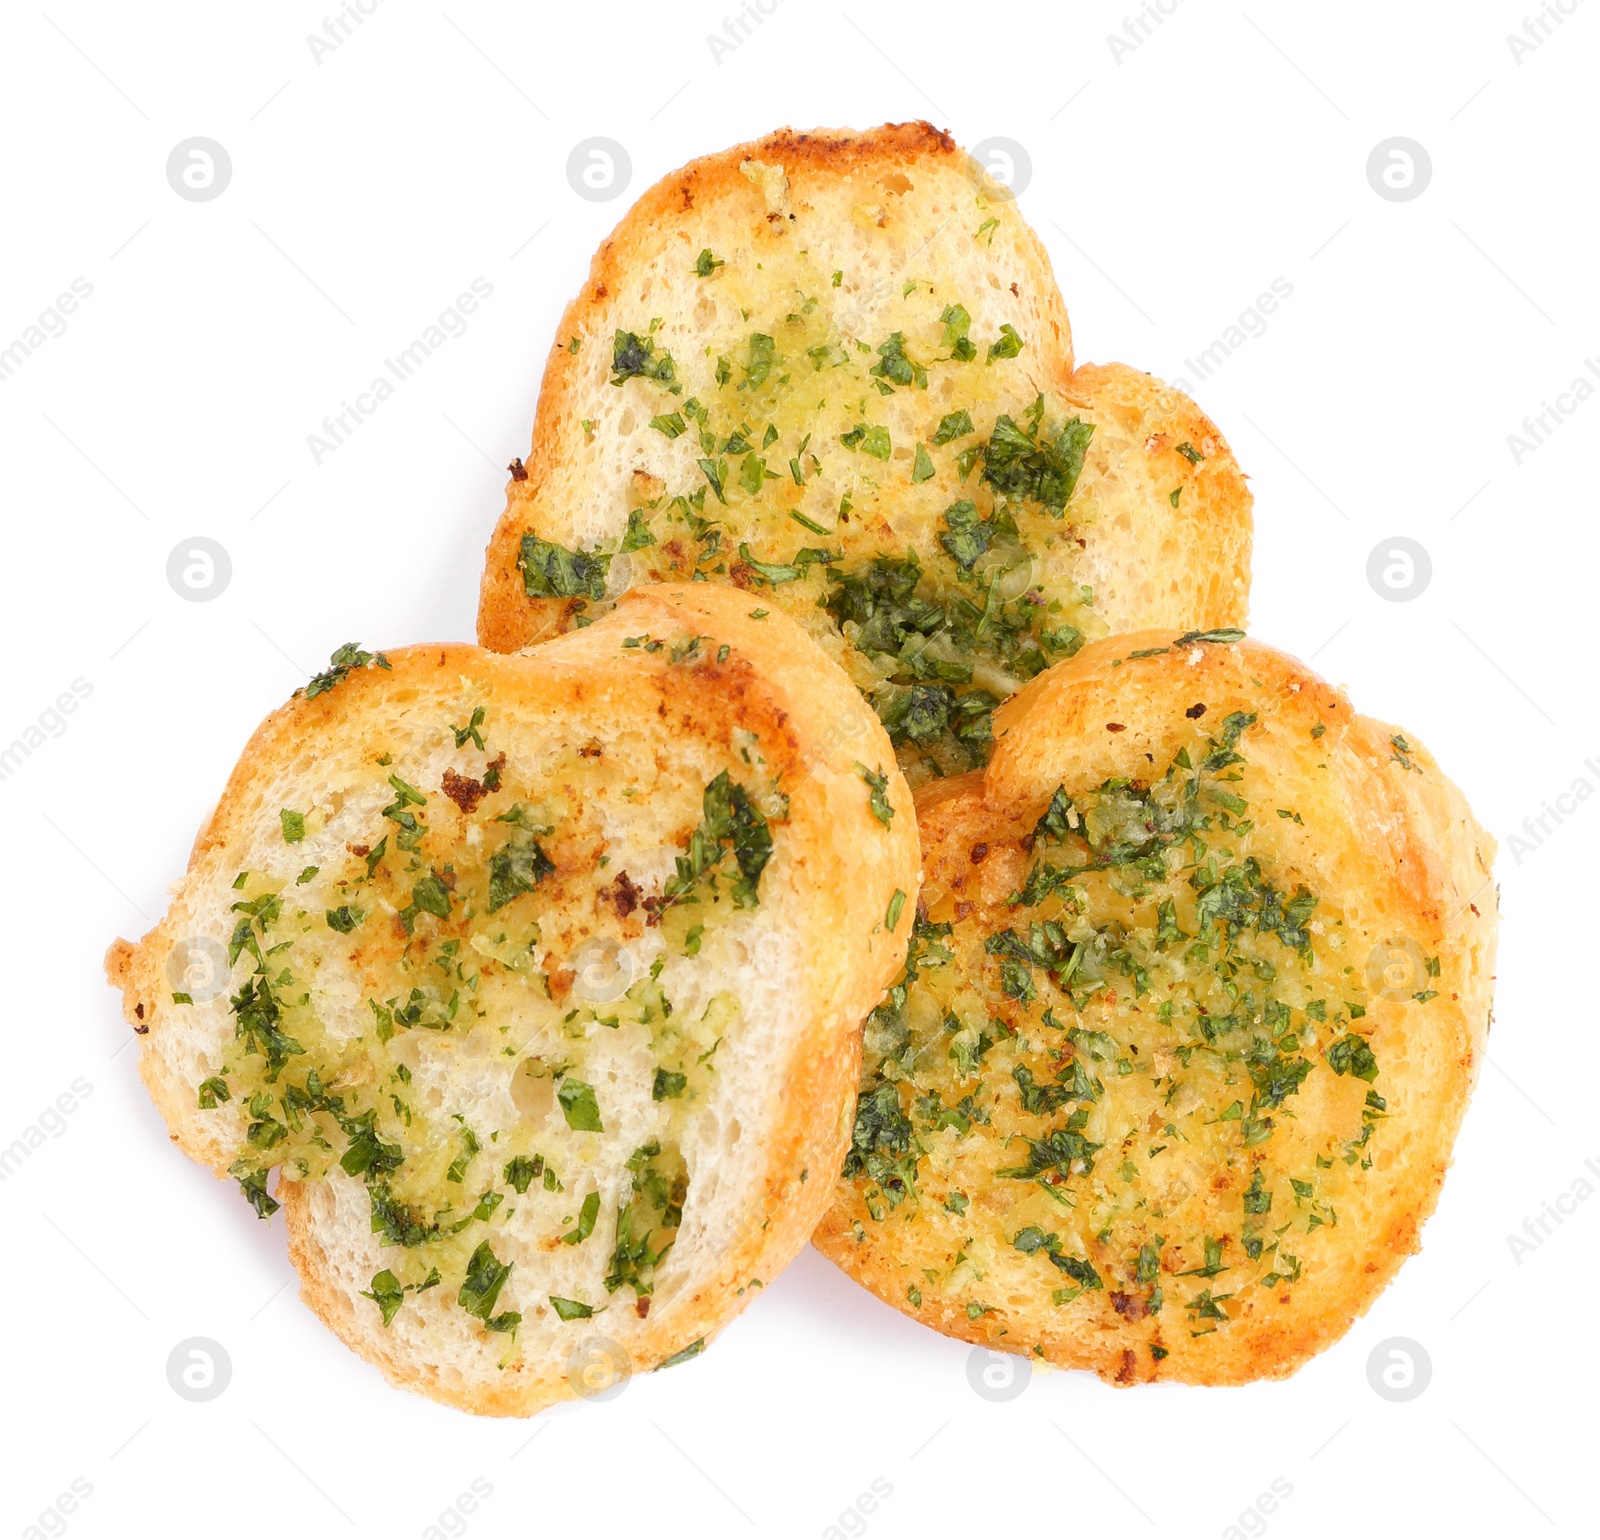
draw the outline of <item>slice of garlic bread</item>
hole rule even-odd
[[[847,1140],[862,1022],[903,960],[919,873],[914,808],[883,729],[845,679],[789,620],[727,587],[635,589],[602,621],[519,657],[462,646],[412,647],[380,657],[350,650],[256,732],[202,836],[165,919],[136,946],[118,941],[107,962],[141,1046],[141,1074],[182,1150],[238,1184],[263,1216],[282,1205],[305,1300],[352,1347],[398,1383],[472,1412],[518,1415],[696,1351],[798,1252],[828,1202]]]
[[[1497,911],[1490,840],[1429,754],[1403,732],[1354,713],[1344,695],[1286,656],[1229,633],[1176,637],[1170,631],[1103,640],[1038,679],[996,713],[997,748],[986,771],[945,781],[918,795],[926,881],[907,971],[868,1022],[861,1097],[839,1196],[814,1243],[884,1301],[947,1334],[1130,1383],[1159,1379],[1222,1385],[1287,1374],[1346,1332],[1420,1243],[1483,1055],[1491,997]]]
[[[1188,398],[1123,365],[1074,369],[1069,323],[1046,253],[1008,193],[943,133],[917,122],[860,133],[787,131],[696,161],[648,190],[596,254],[587,285],[569,307],[546,366],[528,463],[516,463],[481,585],[479,641],[509,651],[601,614],[631,583],[693,578],[733,584],[796,616],[842,665],[880,713],[913,782],[982,765],[991,743],[991,709],[1028,679],[1109,630],[1242,624],[1248,599],[1251,495],[1222,434]]]

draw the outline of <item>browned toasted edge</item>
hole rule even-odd
[[[837,1200],[811,1238],[819,1251],[888,1305],[945,1335],[998,1350],[1040,1357],[1056,1367],[1086,1369],[1118,1387],[1160,1380],[1219,1386],[1288,1377],[1340,1338],[1370,1309],[1408,1257],[1420,1250],[1420,1229],[1434,1211],[1486,1049],[1492,1006],[1499,899],[1491,871],[1496,842],[1475,820],[1463,795],[1416,738],[1404,735],[1405,755],[1421,772],[1408,771],[1396,756],[1396,728],[1355,712],[1346,696],[1293,657],[1251,639],[1228,645],[1194,643],[1180,650],[1177,631],[1153,630],[1103,639],[1039,676],[994,713],[998,748],[988,768],[918,792],[925,893],[960,884],[975,839],[1031,822],[1056,784],[1048,769],[1050,740],[1105,731],[1106,687],[1132,688],[1139,674],[1186,667],[1184,691],[1216,701],[1246,680],[1270,691],[1276,702],[1274,729],[1308,734],[1321,722],[1318,756],[1333,769],[1354,837],[1339,855],[1415,922],[1415,939],[1439,955],[1448,1010],[1422,1023],[1422,1029],[1448,1038],[1448,1070],[1417,1170],[1396,1177],[1387,1222],[1362,1255],[1349,1299],[1334,1298],[1316,1317],[1280,1322],[1238,1321],[1212,1360],[1191,1364],[1186,1354],[1155,1363],[1120,1332],[1048,1328],[998,1338],[988,1322],[933,1296],[916,1308],[903,1295],[904,1274],[854,1237],[866,1214],[853,1185],[840,1178]],[[1147,649],[1166,649],[1160,658],[1130,659]]]
[[[490,537],[481,581],[477,631],[480,644],[495,651],[510,652],[555,635],[570,616],[572,601],[530,598],[524,590],[517,562],[522,535],[533,528],[533,509],[559,451],[559,424],[565,419],[577,370],[565,339],[591,335],[591,322],[617,284],[631,245],[667,221],[714,198],[741,198],[755,206],[758,194],[738,168],[747,160],[781,164],[793,184],[797,173],[836,177],[935,160],[964,161],[977,183],[993,192],[997,217],[1016,220],[1016,233],[1053,286],[1052,268],[1045,248],[1015,210],[1015,203],[945,131],[919,119],[865,130],[782,128],[762,138],[697,158],[661,179],[643,193],[593,255],[588,281],[567,307],[549,351],[540,387],[530,450],[523,467],[506,484],[506,505]],[[1072,373],[1071,333],[1064,306],[1058,302],[1062,347],[1059,376],[1063,386]],[[803,200],[803,189],[792,187],[792,196]]]

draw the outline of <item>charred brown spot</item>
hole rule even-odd
[[[1117,722],[1108,722],[1106,725],[1106,731],[1114,733],[1119,733],[1126,730],[1125,725]]]
[[[528,474],[522,458],[517,457],[509,464],[508,469],[514,481],[520,482],[528,480]]]
[[[1188,719],[1195,720],[1204,715],[1207,709],[1206,704],[1197,702],[1185,711],[1185,715]]]
[[[1115,1379],[1117,1384],[1125,1384],[1132,1383],[1136,1377],[1136,1363],[1134,1351],[1130,1348],[1122,1351],[1120,1366]]]
[[[455,803],[463,814],[470,815],[478,804],[487,793],[487,788],[478,780],[460,775],[452,768],[447,767],[444,773],[441,789],[450,800]]]
[[[989,845],[985,842],[979,842],[972,846],[970,853],[970,859],[973,865],[979,864],[985,859],[989,852]]]
[[[365,844],[347,844],[347,850],[353,855],[359,858],[365,858],[370,852],[370,847]]]
[[[620,873],[608,891],[608,895],[619,916],[625,918],[634,912],[643,901],[642,892],[625,871]]]
[[[144,1007],[142,1003],[136,1003],[134,1007],[134,1013],[142,1022],[144,1015]]]
[[[595,740],[591,740],[579,748],[580,757],[586,759],[592,759],[601,757],[603,750],[599,742]]]
[[[1148,1312],[1148,1305],[1144,1297],[1119,1291],[1111,1291],[1110,1300],[1115,1311],[1129,1321],[1137,1321],[1145,1318]]]
[[[648,1296],[637,1298],[635,1307],[638,1317],[642,1319],[648,1316],[651,1303],[651,1298]]]
[[[954,910],[954,919],[958,922],[964,921],[974,910],[976,906],[971,901],[961,900],[956,903]]]

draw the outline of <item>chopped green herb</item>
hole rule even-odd
[[[568,1126],[573,1130],[604,1132],[594,1086],[568,1075],[562,1079],[557,1096]]]
[[[1038,501],[1053,513],[1061,513],[1076,487],[1095,426],[1075,416],[1052,439],[1039,435],[1036,428],[1025,428],[1003,413],[996,421],[992,435],[983,452],[983,479],[1002,495]]]
[[[682,1073],[668,1071],[658,1067],[655,1073],[652,1091],[652,1099],[658,1101],[677,1098],[682,1095],[687,1085],[687,1076]]]
[[[841,436],[841,441],[846,447],[858,450],[880,460],[887,461],[893,452],[888,428],[879,425],[869,426],[859,423]]]
[[[518,1155],[505,1165],[503,1175],[505,1181],[514,1188],[519,1195],[525,1194],[532,1182],[543,1174],[544,1164],[542,1157],[536,1156],[531,1159],[525,1156]]]
[[[666,1358],[658,1365],[657,1369],[665,1369],[685,1363],[702,1353],[705,1347],[704,1338],[698,1338],[685,1347]]]
[[[975,431],[970,413],[963,409],[948,414],[941,419],[933,436],[934,446],[941,446]]]
[[[612,385],[619,387],[629,378],[647,378],[669,386],[676,380],[675,364],[669,352],[656,355],[653,337],[647,335],[641,339],[637,334],[618,329],[614,336]]]
[[[1024,345],[1022,338],[1011,324],[1003,323],[1001,327],[1001,337],[987,349],[986,362],[991,364],[998,358],[1006,359],[1018,356],[1022,350]]]
[[[562,1236],[563,1243],[570,1246],[581,1243],[592,1234],[598,1214],[600,1200],[598,1191],[593,1191],[586,1196],[580,1208],[577,1226],[571,1231]]]
[[[340,646],[331,656],[329,669],[314,676],[305,688],[305,698],[309,700],[333,688],[353,671],[366,668],[370,665],[388,670],[391,666],[383,653],[370,653],[360,649],[354,642]]]
[[[611,557],[607,554],[572,551],[526,532],[522,537],[517,565],[522,569],[525,590],[529,597],[582,598],[597,600],[604,598],[606,581]]]
[[[872,813],[886,828],[890,825],[895,811],[890,802],[887,793],[888,777],[881,769],[875,773],[859,762],[855,762],[854,768],[870,789],[869,805]]]
[[[458,1303],[469,1314],[481,1320],[493,1332],[511,1332],[520,1322],[520,1314],[515,1312],[492,1313],[500,1293],[512,1270],[513,1264],[501,1264],[493,1252],[488,1241],[479,1244],[470,1258],[466,1276],[458,1290]]]
[[[712,874],[725,855],[724,846],[731,847],[740,876],[731,891],[736,908],[756,906],[759,878],[771,856],[773,843],[768,822],[754,805],[745,789],[733,781],[724,770],[704,789],[702,824],[692,833],[688,853],[676,858],[676,873],[663,887],[662,906],[685,898],[702,878]]]

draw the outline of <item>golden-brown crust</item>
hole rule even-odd
[[[740,1147],[742,1206],[694,1281],[625,1337],[635,1369],[649,1368],[726,1324],[800,1249],[827,1203],[847,1138],[847,1113],[859,1063],[859,1024],[899,966],[914,907],[904,900],[892,929],[884,925],[893,890],[915,895],[919,855],[910,797],[881,728],[842,674],[783,616],[752,619],[748,597],[729,587],[687,586],[634,589],[607,618],[534,653],[506,656],[449,644],[390,652],[387,669],[361,668],[315,699],[299,694],[257,729],[199,839],[170,913],[137,945],[117,941],[107,955],[107,972],[141,1041],[141,1073],[180,1148],[222,1176],[239,1153],[229,1111],[195,1113],[194,1017],[173,1008],[168,954],[227,889],[277,812],[286,774],[307,761],[307,745],[363,742],[398,700],[437,717],[434,699],[456,702],[467,679],[494,701],[498,735],[510,734],[512,717],[559,720],[578,743],[589,733],[628,732],[711,745],[716,757],[756,743],[789,797],[782,830],[762,878],[762,909],[805,917],[806,932],[786,941],[805,957],[786,1054],[767,1069],[758,1129]],[[354,1278],[346,1246],[368,1243],[338,1210],[345,1182],[366,1216],[365,1189],[335,1169],[324,1182],[279,1181],[291,1251],[306,1303],[344,1340],[396,1382],[469,1411],[522,1416],[576,1392],[561,1363],[528,1364],[486,1377],[458,1364],[419,1359],[414,1343],[382,1329],[359,1295],[380,1260]],[[857,759],[884,769],[897,815],[886,828],[868,812],[868,789],[853,766]],[[625,637],[710,638],[703,663],[675,666],[669,648],[623,647]]]
[[[1244,627],[1248,618],[1253,532],[1253,501],[1246,478],[1221,430],[1191,398],[1140,370],[1115,364],[1078,366],[1064,387],[1063,397],[1098,423],[1099,453],[1107,456],[1106,481],[1094,487],[1097,497],[1108,509],[1153,504],[1164,516],[1127,539],[1136,546],[1136,558],[1117,561],[1106,571],[1087,574],[1096,588],[1097,606],[1115,632],[1149,628]],[[1170,500],[1175,488],[1182,488],[1175,505]]]
[[[1019,268],[1046,281],[1039,301],[1048,319],[1036,353],[1046,363],[1040,389],[1062,389],[1071,377],[1073,365],[1070,325],[1044,248],[1008,199],[947,133],[922,121],[885,125],[866,131],[781,129],[761,139],[701,157],[658,181],[640,197],[593,256],[588,280],[568,306],[546,362],[524,474],[508,482],[506,507],[490,539],[480,593],[478,637],[482,646],[508,652],[552,636],[570,617],[571,601],[528,598],[516,560],[524,532],[548,533],[539,509],[547,485],[566,451],[566,437],[582,412],[574,406],[583,371],[579,358],[567,348],[568,339],[609,339],[610,302],[642,254],[660,249],[670,233],[716,204],[754,221],[780,219],[793,223],[807,202],[806,181],[870,178],[878,183],[920,163],[956,169],[996,195],[991,214],[1002,223],[995,239],[1014,244]],[[760,190],[739,170],[748,160],[782,166],[789,179],[789,212],[779,217],[765,206]]]
[[[1437,958],[1437,976],[1418,976],[1369,1000],[1366,1020],[1389,1107],[1363,1187],[1340,1205],[1337,1227],[1318,1232],[1317,1265],[1295,1284],[1247,1289],[1224,1329],[1194,1338],[1172,1299],[1154,1321],[1119,1314],[1114,1282],[1063,1309],[1002,1308],[971,1319],[960,1301],[922,1283],[921,1265],[942,1260],[912,1221],[893,1227],[870,1218],[860,1183],[841,1181],[837,1202],[813,1239],[820,1250],[886,1302],[947,1335],[1086,1369],[1117,1385],[1157,1379],[1221,1385],[1287,1375],[1344,1334],[1418,1247],[1421,1226],[1433,1210],[1483,1054],[1491,1004],[1497,907],[1491,868],[1494,844],[1425,749],[1392,727],[1355,714],[1343,694],[1282,653],[1256,643],[1178,645],[1171,631],[1110,638],[1038,678],[996,713],[997,748],[985,772],[919,793],[925,905],[950,919],[1000,906],[1030,865],[1034,823],[1057,786],[1091,788],[1151,757],[1159,776],[1174,719],[1201,702],[1208,722],[1239,710],[1258,714],[1246,742],[1255,781],[1305,821],[1285,819],[1271,831],[1284,860],[1343,912],[1359,966],[1366,947],[1399,937],[1416,959]],[[1161,1359],[1146,1350],[1151,1341],[1168,1350]]]

